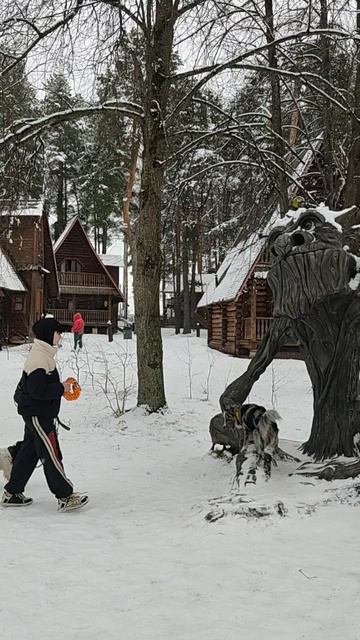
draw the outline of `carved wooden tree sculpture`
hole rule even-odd
[[[268,281],[274,296],[274,321],[245,373],[226,388],[220,399],[220,403],[223,413],[232,406],[244,403],[255,381],[260,377],[290,334],[298,340],[312,384],[314,413],[310,437],[303,447],[303,451],[319,461],[336,455],[359,456],[358,442],[360,438],[359,387],[360,355],[360,292],[350,287],[349,282],[356,276],[356,259],[344,246],[346,239],[339,224],[330,224],[318,210],[304,210],[282,226],[273,227],[268,239],[272,260]],[[339,215],[336,221],[346,218],[346,214]]]

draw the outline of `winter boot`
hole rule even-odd
[[[0,448],[0,470],[3,471],[4,476],[6,480],[9,480],[10,478],[12,466],[12,461],[13,463],[12,457],[8,449],[6,448]]]
[[[68,511],[75,510],[84,507],[88,503],[89,499],[87,495],[76,493],[72,493],[68,498],[58,499],[58,510],[63,512]]]
[[[18,507],[27,506],[33,503],[33,499],[25,496],[24,494],[11,494],[5,490],[2,497],[1,501],[1,505],[5,507]]]

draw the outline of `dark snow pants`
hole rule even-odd
[[[17,441],[15,444],[8,447],[7,447],[9,452],[11,456],[13,461],[18,454],[23,443],[23,441]]]
[[[75,352],[78,344],[80,350],[81,349],[82,349],[83,344],[82,343],[83,334],[81,333],[74,333],[74,348]]]
[[[39,459],[42,461],[44,472],[50,491],[58,498],[65,498],[73,493],[73,488],[71,483],[66,477],[62,462],[62,457],[53,418],[24,417],[25,425],[24,439],[15,455],[10,480],[5,486],[5,490],[12,494],[23,493],[26,485],[38,463]]]

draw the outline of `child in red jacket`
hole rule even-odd
[[[81,315],[82,314],[78,312],[74,314],[73,319],[72,329],[71,330],[74,335],[74,348],[75,352],[78,344],[79,348],[80,350],[83,346],[82,341],[82,335],[83,337],[85,323]]]

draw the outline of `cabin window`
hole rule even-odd
[[[13,299],[13,311],[16,312],[23,312],[24,308],[24,298],[20,296],[15,296]]]
[[[73,259],[67,259],[62,262],[61,267],[61,272],[73,272],[71,273],[77,272],[81,272],[81,265],[77,260]]]

